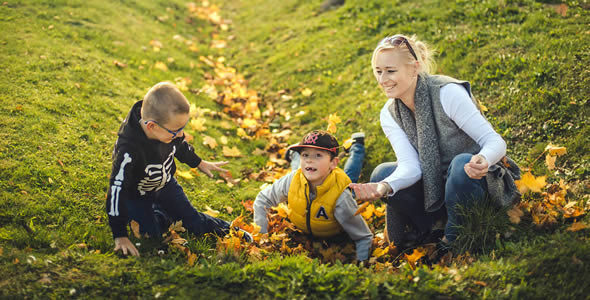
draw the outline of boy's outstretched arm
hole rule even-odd
[[[212,171],[223,172],[227,172],[229,171],[220,167],[229,163],[228,161],[216,162],[210,162],[203,160],[201,160],[201,161],[197,167],[200,171],[204,173],[210,177],[214,177]]]
[[[291,181],[295,172],[292,172],[282,177],[270,186],[259,192],[253,204],[254,212],[254,221],[260,228],[260,233],[268,233],[268,226],[267,213],[269,208],[274,207],[281,203],[287,201]]]
[[[355,243],[356,249],[356,257],[358,261],[362,261],[366,260],[370,257],[371,245],[372,247],[373,234],[365,221],[361,215],[354,215],[358,207],[355,200],[352,198],[352,194],[347,190],[345,190],[338,199],[334,211],[334,215],[336,219],[345,231]]]
[[[115,252],[119,250],[123,251],[122,252],[125,256],[129,254],[135,256],[139,256],[139,252],[135,246],[133,244],[128,238],[129,237],[118,237],[116,238],[115,239],[115,246],[114,250]]]

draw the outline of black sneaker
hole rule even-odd
[[[365,136],[364,132],[357,132],[352,134],[350,138],[343,142],[342,146],[344,150],[344,152],[349,153],[351,146],[356,143],[359,144],[364,145]]]
[[[251,243],[253,242],[253,238],[251,234],[248,232],[238,227],[234,227],[234,230],[238,232],[242,232],[242,238],[245,242],[250,243]]]

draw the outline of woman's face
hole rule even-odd
[[[398,51],[394,49],[385,49],[377,52],[375,59],[375,65],[373,69],[374,74],[379,84],[388,98],[398,98],[404,100],[408,100],[412,99],[415,92],[417,77],[417,68],[413,65],[408,65],[405,61],[403,55]]]

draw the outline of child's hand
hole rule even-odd
[[[388,194],[392,192],[391,187],[387,184],[382,182],[380,183],[367,183],[363,184],[353,183],[349,184],[349,187],[354,190],[357,200],[368,201],[372,201],[383,197]]]
[[[136,247],[132,244],[128,237],[117,237],[119,238],[115,238],[115,246],[114,250],[115,252],[119,250],[121,250],[123,254],[125,256],[129,254],[135,256],[139,256],[139,252]]]
[[[202,172],[212,178],[214,174],[210,171],[224,172],[228,172],[228,170],[219,167],[228,164],[228,161],[218,162],[210,162],[203,160],[200,163],[197,168]]]
[[[464,169],[466,173],[470,178],[475,179],[480,179],[487,175],[488,169],[488,163],[484,156],[477,154],[479,155],[473,155],[470,161],[466,165],[465,163]]]

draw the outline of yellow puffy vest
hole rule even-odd
[[[309,226],[313,236],[320,237],[330,237],[342,232],[342,228],[334,216],[334,210],[337,200],[351,182],[349,178],[343,170],[339,168],[335,168],[320,186],[316,187],[316,197],[312,202],[309,198],[309,192],[310,188],[307,180],[300,169],[297,170],[291,182],[288,194],[289,219],[301,230],[306,233],[309,233]],[[307,214],[308,209],[312,214]]]

